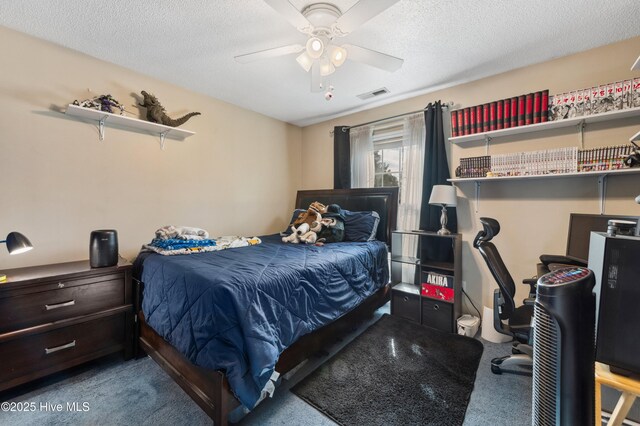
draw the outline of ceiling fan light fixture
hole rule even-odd
[[[326,58],[322,58],[320,61],[320,72],[321,76],[325,76],[333,74],[336,70],[334,66],[330,60]]]
[[[301,67],[307,72],[309,72],[313,64],[313,59],[308,55],[306,51],[296,57],[296,60]]]
[[[321,57],[324,51],[324,43],[320,38],[316,37],[312,37],[307,40],[306,46],[306,53],[313,59],[317,59]]]
[[[344,63],[347,58],[347,53],[346,49],[343,48],[338,46],[333,46],[330,56],[331,63],[336,67],[340,66]]]

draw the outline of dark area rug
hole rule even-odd
[[[292,388],[294,393],[338,423],[344,425],[462,425],[470,395],[473,389],[476,373],[483,350],[482,343],[474,339],[438,331],[394,316],[385,315],[329,360]]]

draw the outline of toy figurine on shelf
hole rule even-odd
[[[104,112],[113,113],[113,107],[120,109],[120,115],[123,115],[125,111],[124,105],[123,105],[113,98],[109,93],[105,95],[101,95],[90,99],[86,99],[82,101],[74,100],[73,104],[81,107],[99,110]]]

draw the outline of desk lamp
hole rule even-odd
[[[441,225],[441,229],[437,231],[437,235],[448,235],[452,233],[446,228],[447,222],[447,212],[446,207],[457,207],[456,188],[450,185],[433,185],[432,192],[429,201],[429,205],[439,205],[442,207],[442,211],[440,221]]]
[[[5,243],[8,251],[10,255],[20,254],[28,251],[32,249],[33,247],[31,243],[27,237],[22,234],[18,232],[11,232],[7,235],[6,240],[0,240],[0,243]],[[6,275],[0,273],[0,283],[6,281],[7,278]]]

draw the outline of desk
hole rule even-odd
[[[608,365],[596,362],[595,371],[595,375],[596,423],[598,426],[602,424],[601,413],[601,385],[605,385],[615,389],[621,391],[622,393],[607,425],[617,426],[621,425],[629,411],[635,400],[640,394],[640,378],[636,376],[631,377],[627,377],[612,373]]]

